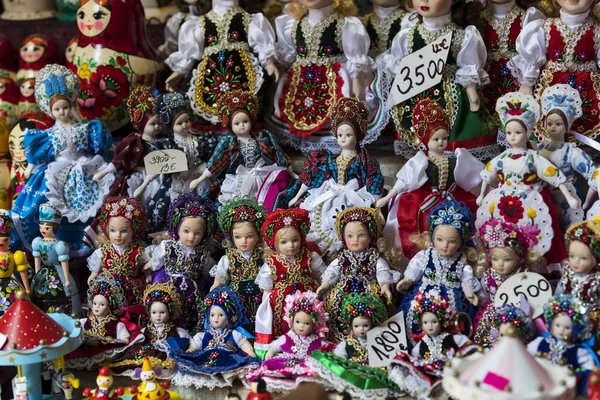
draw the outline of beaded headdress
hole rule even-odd
[[[14,224],[9,211],[8,210],[0,209],[0,235],[10,235],[14,227]]]
[[[151,93],[151,89],[146,86],[138,86],[131,92],[127,101],[127,108],[130,119],[133,126],[136,130],[143,130],[148,120],[157,114],[156,101],[156,97]]]
[[[172,130],[172,125],[175,121],[176,116],[182,112],[189,113],[189,108],[183,93],[174,92],[174,93],[161,94],[157,96],[156,107],[162,121],[168,130]]]
[[[418,102],[413,109],[412,128],[420,140],[420,142],[426,146],[429,141],[431,134],[440,129],[444,129],[449,132],[449,125],[443,108],[439,105],[429,99],[425,99]]]
[[[331,131],[335,137],[336,136],[338,127],[343,124],[349,124],[354,128],[356,137],[356,146],[358,147],[365,136],[368,128],[369,113],[366,103],[355,98],[345,97],[341,97],[332,112],[331,117]]]
[[[129,221],[131,226],[134,238],[139,238],[144,236],[147,228],[147,216],[144,206],[134,199],[123,196],[117,196],[113,197],[108,197],[104,202],[100,211],[100,219],[101,229],[108,238],[108,226],[110,218],[115,217],[123,217]]]
[[[427,312],[435,314],[443,325],[446,326],[448,322],[452,317],[454,313],[453,309],[448,298],[443,296],[438,289],[431,289],[426,292],[419,291],[412,302],[412,306],[414,315],[414,319],[420,323],[422,316]]]
[[[479,230],[480,239],[481,243],[489,257],[490,250],[494,248],[503,248],[508,247],[512,249],[521,260],[525,256],[529,249],[536,245],[538,241],[537,236],[531,233],[525,233],[520,226],[505,221],[501,219],[490,219],[483,224]]]
[[[249,222],[253,224],[259,234],[262,227],[265,221],[266,212],[265,208],[254,199],[246,196],[234,198],[221,207],[218,214],[218,222],[220,230],[228,237],[230,238],[233,227],[235,223],[245,222]]]
[[[582,100],[580,96],[579,91],[567,84],[558,84],[549,87],[544,90],[541,98],[542,112],[546,117],[552,110],[560,110],[567,119],[567,130],[569,130],[574,122],[583,115],[582,108]]]
[[[151,306],[155,302],[159,302],[165,304],[169,312],[169,320],[177,320],[180,316],[182,312],[182,301],[180,296],[173,285],[168,283],[153,283],[155,284],[148,285],[145,290],[143,296],[143,302],[147,312],[150,313]]]
[[[428,225],[430,234],[432,238],[436,228],[441,225],[451,225],[457,230],[461,239],[461,245],[463,245],[472,237],[474,226],[473,215],[469,208],[463,203],[452,200],[448,200],[441,203],[432,209],[428,217]]]
[[[588,340],[592,333],[592,322],[590,318],[589,311],[581,302],[570,295],[566,294],[551,297],[549,301],[544,306],[544,318],[546,321],[550,332],[553,319],[561,313],[567,315],[573,323],[573,334],[572,336],[573,342],[579,342]]]
[[[61,218],[62,220],[62,215],[60,211],[49,203],[42,203],[39,208],[39,222],[47,222],[56,224],[60,224]]]
[[[379,298],[367,293],[353,293],[346,296],[342,303],[342,316],[349,325],[353,319],[359,316],[370,318],[373,326],[378,326],[387,319],[387,310],[383,303]]]
[[[565,244],[567,249],[569,248],[572,241],[578,241],[588,246],[595,258],[597,267],[600,265],[600,222],[593,220],[587,220],[571,225],[567,230],[565,236]]]
[[[370,247],[377,247],[377,242],[382,232],[382,222],[379,214],[379,210],[375,208],[363,207],[356,206],[348,208],[338,213],[336,217],[336,230],[339,238],[345,246],[344,230],[347,224],[351,222],[359,222],[366,227],[369,232],[370,238]]]
[[[167,215],[167,224],[170,235],[177,240],[179,239],[179,227],[182,221],[187,217],[193,216],[202,218],[205,223],[205,231],[201,243],[203,243],[214,234],[217,226],[217,209],[213,202],[209,199],[205,198],[193,193],[188,193],[177,198],[170,206]]]
[[[210,329],[210,309],[214,306],[220,307],[224,312],[227,318],[228,325],[231,329],[235,329],[248,323],[248,319],[246,316],[246,310],[242,300],[237,292],[225,286],[220,286],[212,291],[205,297],[204,302],[205,315],[204,328],[206,330]]]
[[[310,220],[308,211],[297,208],[290,209],[279,209],[266,215],[266,218],[262,228],[262,237],[270,248],[274,251],[276,251],[275,238],[279,230],[285,227],[291,227],[296,229],[300,233],[302,244],[304,244],[305,238],[310,228]]]
[[[527,340],[531,335],[533,331],[533,324],[531,319],[520,307],[510,304],[505,305],[496,309],[494,318],[492,322],[492,325],[494,329],[498,330],[502,324],[507,323],[513,326],[516,330],[520,338]]]
[[[249,92],[237,90],[235,91],[230,91],[220,97],[217,104],[217,111],[220,116],[221,122],[224,127],[229,127],[230,123],[230,119],[237,110],[242,110],[248,113],[253,121],[256,121],[259,107],[258,100],[254,95]]]
[[[42,111],[49,115],[52,115],[51,108],[51,99],[55,96],[61,95],[68,99],[70,104],[74,105],[77,98],[81,90],[81,84],[79,79],[74,73],[64,66],[56,64],[49,64],[41,69],[35,79],[35,98]]]
[[[312,318],[313,322],[313,333],[318,334],[323,334],[327,332],[326,322],[328,319],[328,313],[325,312],[325,307],[324,302],[318,299],[317,294],[311,291],[303,292],[298,291],[285,297],[284,319],[288,324],[290,328],[292,328],[295,315],[300,312],[304,312]]]
[[[512,92],[506,94],[497,100],[496,108],[500,121],[501,129],[504,130],[507,123],[512,120],[517,120],[521,122],[527,127],[527,131],[530,132],[539,120],[540,114],[540,106],[533,96],[519,92]]]
[[[91,283],[87,292],[88,304],[91,311],[93,304],[93,300],[96,295],[101,295],[107,299],[111,313],[119,314],[123,306],[126,305],[125,300],[125,296],[120,284],[111,276],[107,274],[100,274]]]

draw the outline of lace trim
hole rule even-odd
[[[555,26],[564,43],[564,50],[562,54],[563,61],[548,60],[545,65],[545,69],[549,69],[557,71],[577,71],[582,72],[586,71],[591,72],[597,70],[596,60],[584,62],[578,61],[575,50],[581,39],[590,29],[594,29],[594,48],[597,50],[600,46],[600,26],[595,25],[593,17],[589,16],[584,22],[573,30],[560,18],[553,18],[547,19],[544,23],[546,53],[548,54],[550,39],[551,25]]]
[[[256,140],[252,138],[250,138],[247,143],[239,140],[240,153],[241,152],[244,162],[245,166],[250,169],[255,167],[257,162],[259,158],[256,151],[258,147],[258,144]]]
[[[482,19],[487,22],[490,26],[498,35],[498,44],[499,50],[488,52],[488,56],[487,60],[488,66],[491,61],[505,59],[511,59],[517,55],[516,50],[509,50],[510,39],[509,34],[513,24],[517,18],[523,19],[525,14],[524,10],[519,7],[515,4],[513,7],[505,17],[501,19],[496,17],[488,7],[481,14]]]
[[[198,19],[198,22],[204,33],[205,31],[205,25],[204,18],[208,19],[215,24],[218,36],[216,43],[207,45],[205,50],[205,54],[213,54],[223,49],[229,49],[226,47],[233,45],[233,44],[229,42],[229,30],[231,22],[234,16],[238,14],[242,14],[243,22],[246,33],[252,20],[252,16],[240,7],[236,6],[228,9],[224,14],[220,15],[211,9],[205,16]],[[236,42],[235,44],[246,45],[244,50],[248,51],[250,46],[245,42]]]
[[[389,36],[391,25],[399,19],[403,19],[405,15],[405,11],[400,7],[388,15],[382,20],[373,12],[367,16],[366,20],[370,22],[374,29],[377,35],[377,50],[381,53],[387,51],[387,44],[389,40]]]
[[[293,24],[291,32],[294,43],[294,46],[297,50],[296,36],[299,26],[305,41],[307,57],[297,57],[295,62],[297,65],[324,64],[330,64],[334,62],[345,62],[346,56],[337,56],[325,57],[319,56],[319,52],[323,33],[332,23],[336,23],[335,40],[339,49],[343,49],[342,42],[342,35],[345,18],[335,11],[311,27],[308,17],[298,21]]]
[[[239,285],[243,280],[251,278],[256,278],[260,269],[259,260],[261,260],[261,255],[259,250],[255,247],[249,260],[246,259],[241,252],[235,249],[228,249],[226,253],[229,265],[228,271],[230,283],[235,292],[239,290]],[[240,265],[239,271],[237,270]]]
[[[443,352],[443,340],[451,334],[444,332],[433,338],[428,335],[423,336],[422,340],[427,347],[429,351],[428,357],[424,358],[428,363],[432,363],[440,361],[445,362],[448,358]]]

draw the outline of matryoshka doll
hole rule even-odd
[[[8,124],[0,119],[0,208],[5,209],[10,209],[12,202],[10,171],[9,135],[10,131]]]
[[[12,79],[15,79],[15,75],[17,71],[17,62],[16,55],[12,46],[7,36],[0,34],[0,71],[5,71],[9,72]]]
[[[77,21],[79,36],[73,57],[74,68],[81,81],[82,89],[78,101],[78,110],[84,122],[96,119],[101,120],[106,129],[112,131],[125,125],[129,120],[126,103],[131,90],[140,85],[154,86],[158,69],[155,52],[150,43],[146,32],[143,7],[140,0],[81,0],[80,6],[77,12]]]
[[[11,125],[17,117],[18,87],[15,82],[17,68],[16,59],[13,49],[7,37],[0,34],[0,119]]]
[[[64,65],[71,70],[75,72],[76,72],[76,70],[74,64],[73,64],[75,48],[77,47],[78,41],[78,37],[74,37],[69,41],[64,53],[65,58],[65,62]]]

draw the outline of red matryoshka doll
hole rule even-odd
[[[124,126],[129,120],[126,102],[132,89],[140,85],[154,87],[159,66],[156,60],[156,54],[148,39],[145,24],[144,11],[140,0],[81,0],[80,6],[77,12],[77,24],[79,31],[78,43],[75,49],[73,57],[74,70],[81,80],[82,90],[77,102],[79,112],[84,122],[95,120],[101,120],[106,130],[114,130]]]
[[[65,59],[64,65],[69,69],[73,71],[74,72],[76,72],[75,65],[74,67],[73,61],[75,49],[77,47],[78,41],[78,37],[74,37],[69,41],[64,53]]]
[[[17,85],[13,79],[14,74],[6,70],[0,68],[0,120],[6,122],[10,127],[18,115],[17,109],[19,98],[19,90]]]
[[[47,36],[40,34],[33,34],[24,39],[19,50],[19,62],[17,76],[18,83],[27,78],[35,78],[40,69],[49,64],[60,63],[60,57],[56,43]]]
[[[12,196],[10,192],[11,185],[10,184],[10,168],[9,145],[9,137],[10,129],[6,122],[0,119],[0,208],[6,210],[11,208],[12,201],[11,203]]]
[[[35,84],[35,78],[26,78],[20,82],[19,87],[19,94],[17,112],[17,116],[19,116],[31,112],[40,112],[41,110],[38,106],[35,100],[34,90]]]
[[[11,73],[11,78],[15,80],[15,76],[17,69],[16,56],[13,48],[10,43],[8,39],[5,35],[0,35],[0,71],[6,71]]]

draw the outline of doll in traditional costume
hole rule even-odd
[[[303,379],[311,379],[317,375],[308,367],[308,358],[313,351],[324,350],[329,346],[322,337],[327,333],[326,323],[328,316],[324,309],[324,303],[318,299],[315,293],[311,291],[304,292],[296,291],[295,293],[287,295],[285,299],[284,319],[288,326],[288,331],[270,344],[269,349],[265,356],[266,360],[260,368],[249,375],[248,380],[251,382],[259,377],[265,380],[270,390],[294,389]]]
[[[74,64],[73,65],[74,59],[74,53],[78,43],[78,37],[76,36],[70,39],[64,52],[65,60],[64,64],[66,67],[74,72],[76,72],[76,70]]]
[[[179,371],[173,380],[177,385],[214,388],[232,385],[234,378],[244,378],[248,372],[259,367],[260,361],[255,355],[252,344],[248,340],[248,333],[241,327],[247,324],[246,313],[240,296],[229,287],[220,287],[212,291],[204,300],[204,332],[197,333],[191,340],[183,339],[166,339],[170,347],[169,355],[175,362]]]
[[[10,72],[0,69],[0,119],[10,125],[12,125],[19,115],[18,113],[19,87],[12,77]]]
[[[517,336],[525,344],[529,343],[535,331],[531,316],[531,308],[525,299],[521,297],[521,304],[517,306],[510,304],[491,309],[493,316],[489,325],[484,325],[480,324],[474,338],[474,342],[485,348],[490,348],[495,346],[501,338],[507,334],[508,327],[513,326]]]
[[[253,333],[257,309],[262,299],[262,292],[255,282],[259,270],[264,263],[264,258],[260,233],[265,220],[266,212],[263,206],[253,199],[246,197],[233,199],[221,207],[218,216],[219,229],[224,233],[228,241],[225,253],[217,264],[211,269],[210,274],[215,280],[210,292],[222,285],[226,285],[232,288],[241,297],[249,324],[243,327]]]
[[[212,283],[208,273],[215,263],[207,247],[207,243],[217,228],[217,210],[211,200],[202,198],[198,195],[189,193],[181,196],[171,204],[167,215],[168,231],[171,238],[149,247],[146,252],[149,259],[144,268],[146,271],[150,270],[154,271],[153,283],[170,283],[176,288],[184,303],[181,324],[187,331],[194,332],[200,328],[202,309],[202,302]]]
[[[10,214],[7,210],[0,210],[0,317],[5,312],[16,299],[16,292],[25,288],[26,292],[30,292],[29,281],[27,275],[28,264],[25,254],[21,251],[17,251],[13,253],[10,249],[10,236],[14,226]],[[15,279],[14,273],[19,272],[20,280]]]
[[[577,376],[577,390],[579,395],[585,394],[588,378],[592,370],[600,366],[598,359],[591,347],[590,339],[593,335],[592,322],[590,318],[589,311],[582,303],[570,295],[565,294],[552,297],[544,307],[544,318],[547,324],[548,332],[538,337],[527,345],[528,351],[533,355],[546,358],[555,364],[570,366]]]
[[[108,240],[99,247],[87,260],[87,265],[91,272],[87,282],[91,285],[100,272],[109,274],[123,290],[127,304],[132,305],[141,304],[142,296],[145,284],[142,269],[147,260],[145,256],[144,244],[141,240],[145,235],[147,223],[146,213],[142,205],[134,199],[122,196],[117,197],[107,197],[101,209],[99,218],[102,230]]]
[[[410,27],[417,18],[414,12],[407,12],[407,1],[403,0],[372,0],[373,7],[373,11],[361,18],[361,20],[369,36],[370,40],[369,55],[374,59],[381,54],[389,49],[395,36],[402,29]]]
[[[445,154],[448,144],[450,126],[444,109],[429,99],[424,99],[416,104],[412,111],[413,125],[412,129],[419,138],[422,149],[425,145],[428,152],[420,151],[410,159],[398,172],[394,186],[387,195],[377,201],[377,207],[383,207],[392,199],[384,231],[386,239],[403,250],[403,254],[410,260],[418,251],[413,240],[413,236],[427,231],[427,222],[429,213],[434,206],[450,198],[464,202],[474,214],[477,210],[476,195],[470,192],[482,182],[479,173],[484,165],[471,155],[468,150],[461,148],[455,149],[455,159]]]
[[[164,36],[165,40],[163,44],[158,47],[157,51],[162,60],[166,58],[178,50],[178,39],[179,33],[183,24],[188,21],[197,21],[201,14],[200,14],[195,0],[185,0],[181,5],[180,10],[169,18],[164,28]]]
[[[326,309],[329,315],[330,338],[340,341],[346,337],[350,329],[347,323],[342,305],[345,298],[352,293],[364,293],[383,299],[390,304],[392,300],[391,285],[395,284],[400,278],[401,273],[391,270],[386,260],[381,254],[379,244],[385,250],[385,244],[381,242],[381,219],[378,208],[350,207],[338,213],[336,219],[336,225],[339,239],[343,244],[343,248],[334,261],[328,265],[321,278],[321,284],[315,293],[320,296],[324,295],[330,289],[326,302]]]
[[[581,201],[569,193],[564,175],[557,166],[528,147],[528,140],[532,129],[538,120],[540,110],[539,105],[533,97],[524,93],[514,92],[505,95],[497,101],[496,110],[500,118],[501,129],[505,132],[507,141],[510,147],[501,154],[487,163],[485,169],[481,171],[482,182],[481,193],[476,201],[479,206],[476,224],[479,229],[490,218],[500,218],[507,222],[520,225],[523,230],[537,236],[540,240],[532,247],[542,255],[546,255],[550,270],[561,262],[566,256],[558,218],[550,192],[542,187],[542,181],[559,188],[572,208],[580,208]],[[499,181],[499,185],[488,193],[487,188]]]
[[[474,276],[472,267],[469,263],[471,249],[467,245],[474,232],[473,215],[465,205],[457,202],[448,200],[435,207],[430,213],[428,223],[431,246],[420,251],[411,259],[404,273],[405,277],[397,284],[398,291],[405,292],[410,288],[409,292],[405,294],[400,305],[400,309],[405,314],[407,336],[410,341],[414,343],[421,332],[419,320],[414,318],[414,299],[435,290],[449,303],[448,307],[457,312],[462,312],[474,315],[475,311],[473,305],[478,305],[478,298],[476,294],[480,289],[480,284]]]

